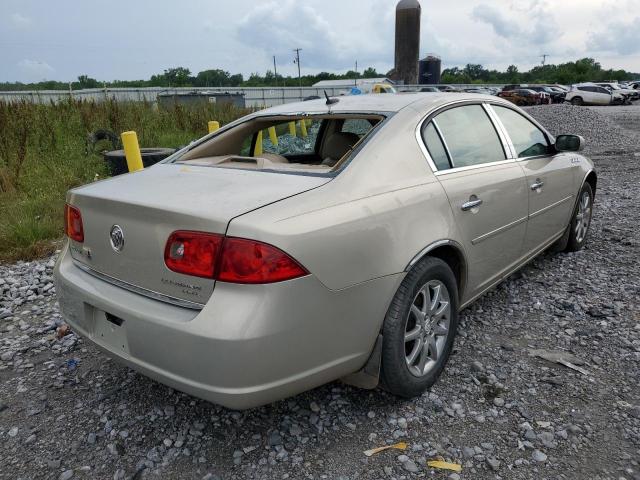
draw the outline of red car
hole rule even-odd
[[[498,94],[498,96],[506,99],[519,106],[546,104],[550,103],[550,95],[543,92],[538,92],[528,89],[515,89],[511,90],[504,90]]]

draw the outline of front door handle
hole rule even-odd
[[[540,189],[544,186],[544,182],[539,179],[537,179],[536,182],[531,185],[531,190],[535,191]]]
[[[468,211],[481,205],[482,205],[483,201],[480,199],[476,197],[475,199],[471,199],[465,203],[461,206],[462,211]]]

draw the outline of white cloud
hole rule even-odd
[[[640,53],[640,15],[627,23],[616,21],[608,23],[605,28],[590,34],[588,42],[588,47],[598,52],[608,52],[623,55],[628,55]]]
[[[480,4],[473,8],[471,18],[490,25],[499,37],[517,42],[522,46],[537,45],[541,46],[557,40],[563,35],[546,3],[538,0],[532,0],[522,12],[523,6],[513,6],[509,9],[499,8],[485,4]]]
[[[12,13],[9,18],[11,23],[15,28],[22,29],[27,29],[32,26],[32,21],[30,18],[23,15],[19,13]]]
[[[40,80],[45,79],[47,75],[52,75],[56,70],[46,62],[28,59],[24,59],[19,61],[17,65],[24,74],[28,75],[30,79],[35,80]]]

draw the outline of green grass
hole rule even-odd
[[[70,188],[93,181],[96,177],[102,178],[108,174],[99,151],[87,153],[86,135],[99,129],[111,130],[117,134],[129,130],[137,131],[140,147],[178,147],[207,134],[207,120],[217,120],[225,124],[249,112],[231,107],[217,110],[213,104],[197,109],[174,108],[168,111],[158,110],[155,104],[140,102],[105,102],[97,103],[71,100],[55,104],[39,105],[26,102],[10,103],[0,102],[0,260],[31,259],[50,252],[63,234],[63,210],[66,191]],[[111,145],[101,142],[97,148],[111,149]]]

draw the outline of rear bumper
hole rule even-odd
[[[149,377],[177,389],[233,409],[251,408],[293,395],[356,371],[365,363],[374,344],[389,303],[404,275],[398,274],[377,279],[340,291],[330,291],[312,276],[270,285],[238,285],[218,283],[207,305],[200,311],[175,306],[131,292],[95,277],[77,267],[65,247],[55,268],[56,287],[62,315],[75,331],[94,343],[109,355]],[[121,327],[109,322],[106,314],[122,320]]]

